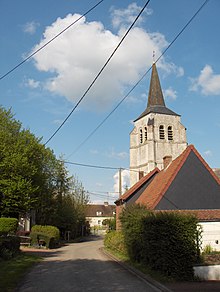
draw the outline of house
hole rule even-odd
[[[130,166],[131,188],[127,191],[115,202],[116,206],[116,228],[120,229],[120,222],[119,217],[123,208],[130,204],[139,203],[156,212],[163,211],[170,212],[177,211],[177,212],[194,214],[198,218],[203,230],[203,247],[209,244],[215,249],[220,250],[220,179],[212,169],[208,165],[193,145],[187,145],[186,134],[186,129],[181,123],[180,116],[166,107],[163,96],[156,67],[154,63],[152,70],[147,108],[134,122],[134,128],[130,135]]]
[[[172,161],[171,157],[164,157],[164,168],[160,170],[156,168],[142,178],[126,192],[116,201],[116,215],[117,221],[122,208],[130,204],[137,203],[144,205],[151,210],[176,211],[184,213],[188,213],[196,215],[200,222],[206,234],[203,238],[203,244],[207,245],[209,243],[215,248],[220,250],[220,180],[214,172],[208,165],[198,152],[193,145],[189,145],[182,154]]]
[[[102,206],[101,204],[97,205],[89,204],[87,205],[85,213],[86,217],[86,221],[90,226],[90,228],[95,226],[96,227],[103,227],[103,221],[107,219],[114,219],[116,213],[116,209],[115,205],[109,205],[108,202],[104,202],[104,203]]]

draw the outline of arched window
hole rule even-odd
[[[164,127],[163,125],[162,125],[160,125],[159,130],[159,138],[163,140],[164,138],[165,140]]]
[[[173,133],[172,126],[168,126],[168,140],[171,141],[173,140]]]
[[[145,127],[145,133],[144,136],[145,134],[144,138],[146,142],[147,139],[147,127]]]
[[[140,136],[140,144],[144,143],[143,142],[143,132],[141,128],[139,132]]]

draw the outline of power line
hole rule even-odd
[[[106,121],[116,110],[122,103],[130,94],[140,83],[142,81],[152,68],[152,65],[143,75],[128,92],[116,106],[104,119],[87,137],[87,138],[84,139],[77,147],[68,157],[70,157],[74,154],[91,138],[95,133]],[[160,60],[163,55],[164,55],[177,39],[189,25],[198,14],[209,1],[210,0],[206,0],[195,13],[181,30],[175,37],[171,43],[168,46],[157,59],[155,62],[156,63]]]
[[[101,0],[86,12],[73,22],[64,29],[59,33],[52,38],[42,46],[27,57],[22,61],[15,66],[3,75],[0,78],[0,80],[4,79],[7,76],[14,71],[19,67],[22,65],[35,55],[40,51],[46,47],[49,44],[57,38],[67,30],[75,24],[81,19],[89,13],[104,1],[105,0]]]
[[[114,55],[126,37],[135,24],[142,13],[148,4],[149,4],[150,0],[148,0],[139,13],[133,22],[124,35],[110,56],[100,70],[89,86],[81,97],[68,115],[61,124],[50,137],[44,144],[44,145],[48,144],[48,143],[57,133],[67,121],[79,105],[86,95],[88,93],[95,83],[100,76],[103,71]]]
[[[87,164],[77,163],[68,161],[62,161],[66,164],[70,164],[80,166],[92,168],[102,169],[106,169],[117,170],[120,169],[116,167],[104,166],[93,165]]]

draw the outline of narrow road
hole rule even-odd
[[[102,292],[106,291],[147,292],[155,292],[160,290],[143,280],[139,278],[125,269],[117,263],[107,257],[99,250],[103,245],[103,240],[99,238],[95,238],[94,240],[78,243],[73,243],[59,249],[45,257],[43,261],[34,267],[26,277],[23,283],[17,291],[22,292],[47,292],[78,291],[82,292],[87,291],[95,291]]]

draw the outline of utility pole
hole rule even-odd
[[[119,199],[122,195],[122,170],[123,169],[119,168]]]

